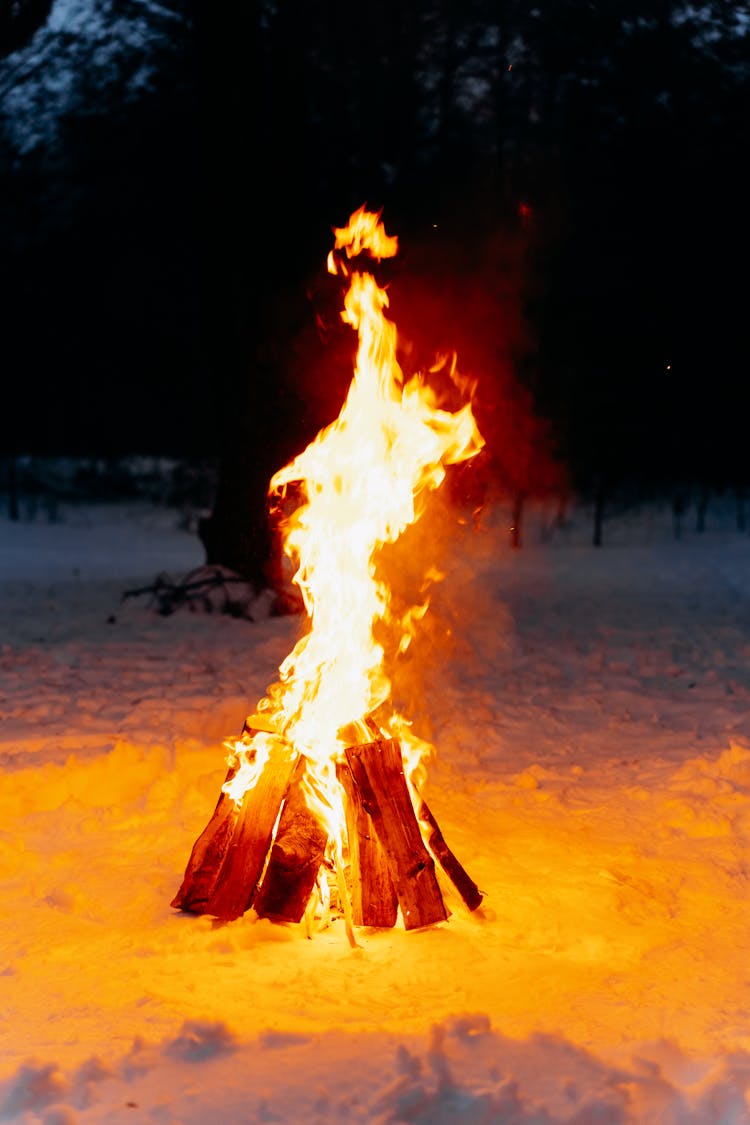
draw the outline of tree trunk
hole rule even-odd
[[[673,528],[674,538],[678,540],[682,538],[682,530],[683,520],[688,504],[688,498],[685,492],[678,490],[674,492],[672,504]]]
[[[603,528],[605,513],[605,501],[606,489],[603,481],[599,479],[596,485],[594,501],[594,513],[593,546],[600,547],[603,541]]]
[[[18,521],[20,517],[16,459],[12,454],[8,457],[7,464],[8,509],[8,518],[12,521]]]
[[[266,497],[271,476],[298,451],[301,413],[287,376],[289,350],[305,314],[312,318],[304,287],[309,252],[300,231],[309,230],[308,193],[301,186],[305,156],[304,95],[291,87],[304,84],[304,14],[296,22],[280,9],[273,19],[278,26],[273,34],[262,28],[259,5],[234,0],[228,5],[194,4],[198,48],[202,280],[201,304],[203,352],[207,381],[215,394],[214,426],[219,468],[217,491],[212,511],[198,529],[208,563],[224,565],[248,578],[257,589],[276,586],[279,579]]]

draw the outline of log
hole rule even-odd
[[[259,916],[298,923],[304,916],[328,843],[327,828],[305,800],[304,775],[309,763],[279,737],[273,739],[267,760],[255,784],[239,804],[222,790],[212,817],[194,845],[180,888],[171,905],[180,910],[232,920],[254,905]],[[427,926],[446,919],[448,915],[436,876],[436,862],[450,880],[469,910],[476,910],[484,897],[450,850],[426,802],[418,797],[416,811],[406,782],[400,745],[379,732],[372,742],[348,748],[336,772],[345,795],[351,894],[346,904],[349,932],[352,926],[394,927],[399,905],[406,930]],[[242,735],[250,742],[265,718],[261,715],[247,720]],[[224,785],[236,775],[239,766],[230,767]],[[340,891],[345,895],[344,872],[340,868]]]
[[[224,792],[224,788],[238,772],[239,765],[236,761],[228,770],[213,814],[209,822],[194,844],[179,891],[170,905],[175,908],[198,914],[205,914],[208,900],[213,890],[233,834],[238,816],[238,809],[235,801]],[[249,744],[256,729],[245,720],[241,737]]]
[[[180,888],[170,905],[174,908],[197,914],[207,913],[209,899],[214,891],[218,878],[236,829],[239,816],[239,809],[234,799],[224,793],[224,788],[237,774],[240,764],[236,762],[229,767],[212,817],[194,844]],[[252,716],[244,722],[241,738],[250,748],[253,736],[263,728],[261,724],[251,723]]]
[[[371,743],[348,748],[345,756],[361,794],[363,807],[372,819],[376,834],[385,854],[390,874],[402,913],[405,928],[409,930],[445,921],[447,914],[435,873],[435,863],[423,842],[404,775],[400,747],[395,740],[380,739]]]
[[[239,813],[235,801],[222,791],[211,819],[194,844],[179,891],[171,903],[172,907],[188,912],[202,914],[206,912],[208,901],[213,891],[235,829]],[[237,766],[229,768],[224,784],[231,780],[237,772]]]
[[[285,800],[265,875],[253,905],[259,916],[279,921],[300,922],[315,884],[320,866],[323,860],[328,839],[328,831],[306,802],[302,783],[307,766],[305,758],[299,757]]]
[[[276,821],[294,769],[296,756],[289,746],[277,740],[271,747],[268,759],[254,787],[244,795],[232,836],[204,912],[225,920],[232,920],[241,916],[252,904],[268,854]]]
[[[346,816],[349,851],[352,916],[353,923],[358,926],[391,928],[396,924],[398,902],[385,855],[376,835],[372,819],[364,806],[360,788],[355,782],[350,766],[345,761],[337,767],[337,775],[346,793]]]
[[[425,801],[420,797],[417,812],[418,819],[429,827],[427,846],[455,887],[468,909],[472,911],[478,908],[484,896],[447,845],[438,824]]]

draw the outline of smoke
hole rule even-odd
[[[480,683],[490,663],[509,653],[514,629],[506,606],[497,598],[497,581],[489,576],[498,564],[496,532],[491,525],[492,496],[488,495],[481,507],[465,504],[452,493],[450,472],[444,487],[431,495],[419,520],[408,528],[395,544],[385,546],[378,556],[378,575],[390,586],[392,615],[397,624],[416,605],[427,609],[416,621],[409,646],[400,651],[398,624],[388,630],[385,667],[391,681],[394,707],[414,724],[415,733],[432,742],[446,709],[454,706],[459,686],[475,678]]]

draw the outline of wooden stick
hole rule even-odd
[[[445,920],[447,913],[436,877],[434,860],[424,845],[404,776],[400,746],[393,740],[380,740],[347,749],[345,755],[361,794],[363,806],[372,819],[376,834],[384,851],[406,929],[410,930]]]
[[[305,758],[299,757],[287,794],[266,871],[254,905],[259,916],[284,921],[299,922],[302,918],[315,883],[320,865],[323,859],[328,838],[327,830],[306,802],[302,782],[307,764]]]
[[[425,801],[420,797],[417,815],[419,820],[428,825],[430,830],[427,841],[427,846],[453,884],[470,911],[475,910],[483,900],[483,895],[447,845],[438,824]]]
[[[391,928],[396,924],[398,901],[388,869],[386,857],[375,833],[372,819],[363,804],[361,792],[355,781],[349,763],[340,763],[337,769],[337,776],[344,789],[349,850],[351,896],[353,923],[359,926]]]
[[[346,936],[352,948],[359,948],[353,930],[353,922],[351,902],[345,876],[339,841],[335,841],[333,846],[334,854],[334,866],[341,907],[343,912]]]

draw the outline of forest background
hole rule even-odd
[[[402,251],[382,274],[402,337],[404,369],[429,366],[436,353],[457,351],[460,369],[477,380],[476,408],[488,449],[453,484],[470,503],[498,493],[515,502],[518,529],[527,497],[559,497],[561,517],[571,494],[593,501],[595,541],[606,510],[656,496],[668,497],[678,515],[694,502],[700,515],[716,492],[736,496],[738,529],[743,530],[750,468],[745,452],[750,396],[746,310],[750,10],[747,5],[714,0],[698,9],[668,0],[620,0],[605,4],[542,0],[533,6],[484,0],[389,0],[374,7],[331,0],[208,4],[179,0],[5,0],[0,6],[0,236],[3,388],[0,433],[3,485],[13,515],[20,490],[55,487],[32,467],[59,455],[83,459],[116,489],[120,459],[135,453],[177,457],[209,491],[201,533],[209,562],[220,562],[264,583],[271,549],[265,493],[270,475],[336,416],[349,382],[355,341],[340,320],[341,291],[324,270],[333,230],[362,204],[379,211]]]

